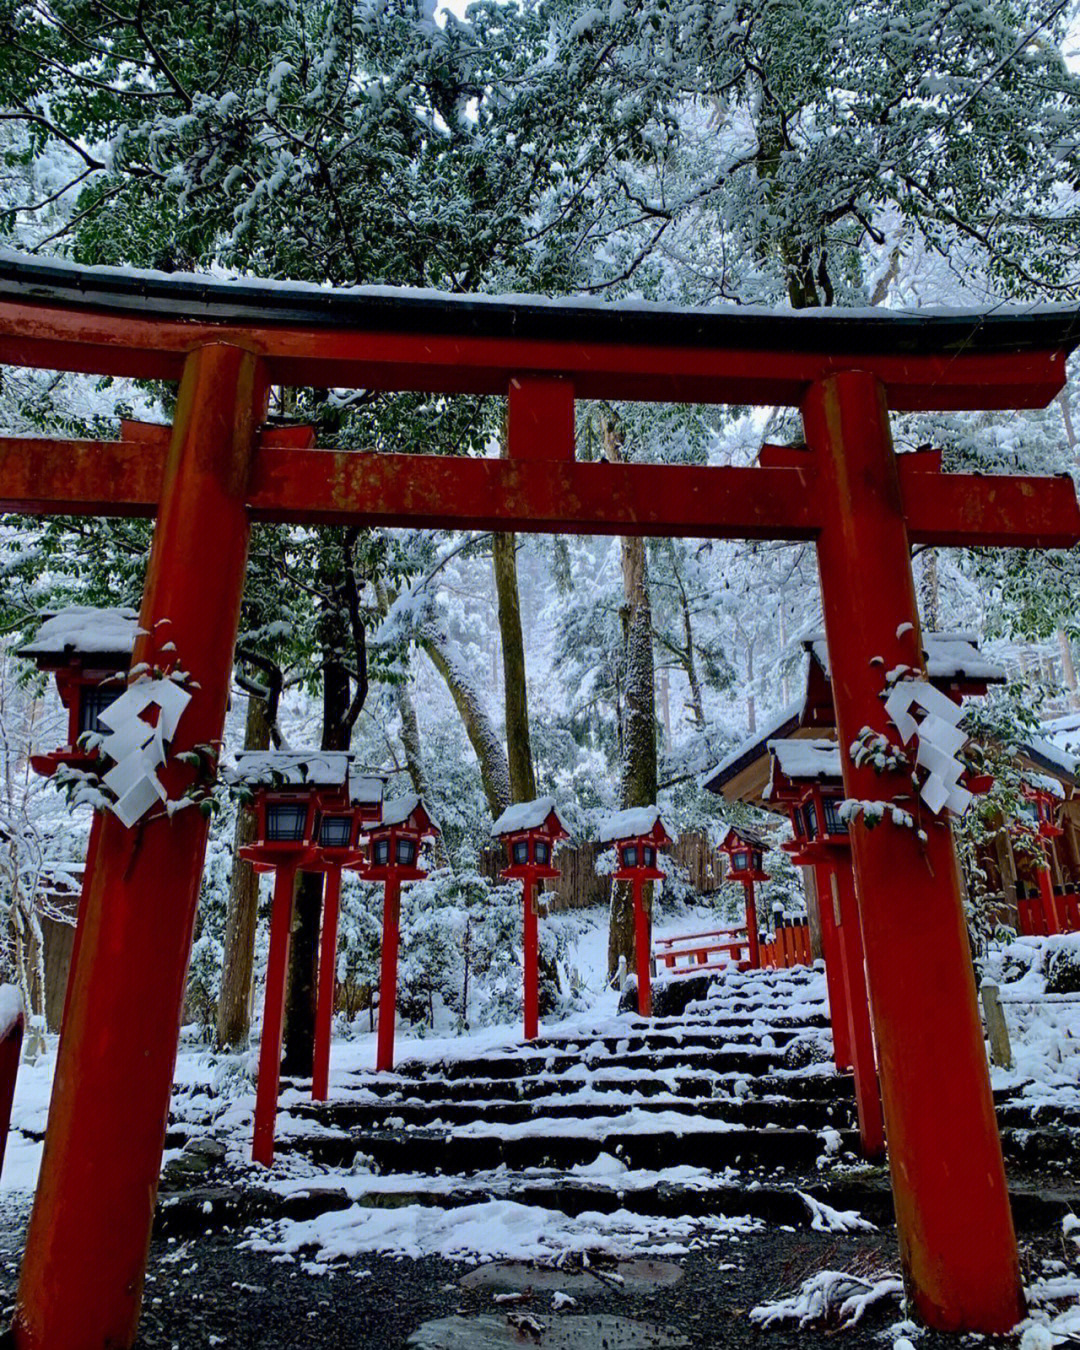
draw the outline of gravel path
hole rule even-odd
[[[139,1350],[195,1350],[223,1345],[231,1350],[399,1350],[425,1320],[450,1316],[528,1311],[547,1317],[553,1313],[550,1291],[512,1309],[496,1303],[490,1290],[462,1290],[458,1281],[473,1266],[436,1258],[412,1260],[369,1255],[328,1269],[307,1262],[277,1259],[242,1247],[243,1233],[225,1232],[189,1240],[156,1238],[152,1247]],[[577,1306],[567,1313],[609,1313],[657,1325],[684,1336],[691,1350],[818,1350],[893,1344],[885,1330],[902,1316],[894,1301],[871,1310],[858,1326],[850,1330],[781,1328],[762,1331],[747,1318],[748,1309],[764,1299],[793,1292],[806,1277],[826,1267],[861,1274],[896,1270],[894,1232],[836,1236],[772,1228],[674,1258],[686,1273],[679,1284],[650,1294],[631,1294],[614,1288],[587,1295],[576,1293]],[[8,1310],[13,1294],[26,1214],[9,1209],[0,1215],[0,1294]],[[1041,1274],[1043,1260],[1062,1255],[1059,1236],[1048,1232],[1023,1243],[1028,1278]],[[917,1339],[919,1350],[955,1349],[960,1339],[922,1333]],[[1016,1339],[986,1338],[980,1347],[1015,1347]],[[600,1345],[595,1338],[581,1347]]]

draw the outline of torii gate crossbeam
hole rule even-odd
[[[199,684],[172,750],[221,737],[251,520],[815,540],[842,747],[865,725],[888,731],[881,699],[888,667],[925,669],[910,562],[910,543],[1068,547],[1080,540],[1080,512],[1069,480],[941,475],[932,456],[897,457],[891,447],[887,410],[1041,407],[1063,386],[1066,355],[1080,338],[1075,312],[981,316],[781,315],[474,299],[387,291],[347,292],[81,269],[0,256],[0,361],[47,368],[181,380],[173,428],[128,427],[123,440],[106,444],[0,439],[0,505],[16,512],[157,515],[134,662],[183,667]],[[96,820],[41,1174],[21,1274],[13,1337],[23,1350],[130,1346],[136,1331],[207,825],[196,810],[127,830],[110,814]],[[1017,1254],[984,1054],[950,832],[937,826],[922,846],[910,830],[854,822],[852,838],[902,1258],[914,1304],[931,1326],[992,1332],[1010,1328],[1024,1311]],[[269,383],[508,395],[509,461],[348,453],[311,449],[303,434],[262,425]],[[807,447],[766,449],[756,469],[576,463],[573,401],[590,398],[784,404],[802,408]],[[888,801],[910,791],[910,781],[855,767],[843,752],[847,796]],[[191,780],[175,761],[161,776],[174,798]]]

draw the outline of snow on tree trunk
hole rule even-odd
[[[515,802],[532,801],[537,794],[530,738],[525,663],[516,556],[516,536],[511,533],[495,533],[492,542],[494,578],[498,601],[498,613],[503,662],[506,738],[511,800]]]
[[[509,766],[501,740],[485,708],[479,691],[469,671],[453,650],[445,633],[435,624],[424,625],[419,635],[423,648],[444,680],[457,708],[479,764],[483,789],[493,816],[497,818],[511,803]]]
[[[622,538],[621,551],[624,598],[622,611],[625,647],[625,675],[622,747],[621,807],[625,808],[651,805],[656,799],[658,778],[654,694],[654,669],[651,610],[649,601],[646,544],[642,538]],[[615,975],[620,957],[625,957],[629,969],[635,969],[635,937],[632,887],[625,883],[613,885],[609,932],[609,975]],[[652,885],[645,885],[644,903],[651,916]]]
[[[253,809],[243,806],[238,809],[234,841],[234,857],[227,911],[221,989],[217,1013],[216,1036],[218,1049],[241,1049],[247,1045],[250,1032],[251,995],[259,888],[258,877],[252,865],[238,856],[241,847],[254,841],[257,818]],[[244,750],[267,750],[271,741],[266,701],[253,695],[248,698]]]

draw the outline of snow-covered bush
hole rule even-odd
[[[1080,939],[1072,941],[1065,941],[1051,949],[1047,955],[1045,971],[1046,979],[1046,993],[1051,994],[1073,994],[1080,993]]]

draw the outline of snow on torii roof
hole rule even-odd
[[[544,796],[528,802],[520,803],[510,806],[497,818],[492,827],[492,835],[496,837],[521,833],[542,828],[553,814],[559,827],[565,835],[569,833],[557,810],[554,796]]]
[[[966,632],[928,632],[923,634],[923,643],[927,666],[927,674],[931,680],[965,679],[998,683],[1004,682],[1006,678],[1005,670],[978,650],[978,635]],[[826,675],[830,675],[829,658],[824,634],[819,632],[807,635],[803,640],[803,645],[822,668]]]
[[[661,818],[660,809],[654,805],[625,809],[610,815],[600,822],[597,834],[597,841],[602,844],[633,838],[645,837],[651,834],[658,825],[665,836],[670,838],[670,834]]]
[[[228,781],[235,785],[256,788],[343,787],[349,780],[351,756],[348,752],[267,750],[263,751],[241,751],[236,754],[236,764],[226,775]]]
[[[1013,353],[1075,347],[1080,341],[1080,325],[1075,306],[926,307],[905,312],[874,307],[830,307],[796,311],[757,306],[678,307],[632,298],[614,301],[517,293],[460,295],[432,290],[384,286],[342,288],[245,276],[172,273],[126,267],[80,266],[61,259],[32,257],[14,249],[0,249],[0,291],[11,300],[91,308],[108,313],[181,318],[187,322],[280,324],[404,332],[418,331],[485,337],[564,338],[572,332],[584,341],[806,351],[857,351],[864,354]]]
[[[53,658],[61,659],[71,655],[111,656],[126,661],[132,651],[139,629],[137,611],[124,607],[101,607],[76,605],[46,615],[34,639],[19,651],[19,655],[34,660]]]

